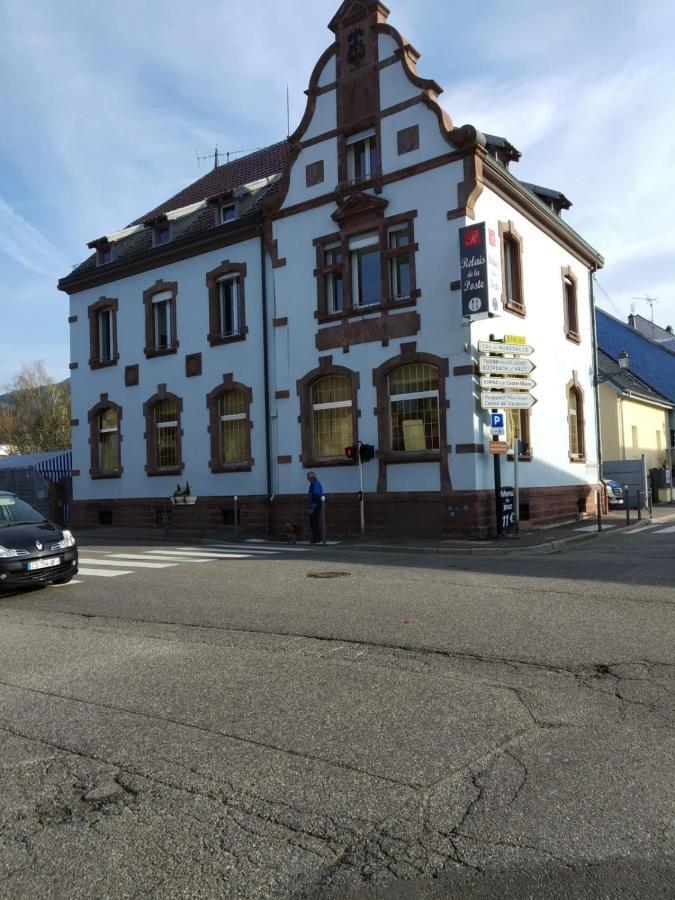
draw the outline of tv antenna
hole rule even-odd
[[[652,326],[654,323],[654,306],[659,302],[658,298],[647,295],[641,297],[635,297],[632,299],[642,301],[649,305],[651,310],[651,320]]]
[[[231,162],[232,158],[236,156],[252,153],[262,149],[261,147],[231,151],[227,151],[223,154],[219,149],[217,145],[214,152],[215,153],[201,156],[195,148],[196,157],[199,168],[201,168],[201,162],[205,160],[214,160],[214,169],[219,168],[224,155],[226,163]]]

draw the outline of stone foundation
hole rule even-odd
[[[368,536],[487,539],[496,533],[495,499],[492,491],[451,492],[444,496],[438,493],[366,495],[366,532]],[[172,507],[162,498],[155,499],[76,501],[71,506],[71,524],[74,529],[103,526],[143,528],[155,530],[163,529],[163,512],[170,511],[172,528],[211,532],[233,527],[234,523],[234,501],[232,497],[201,497],[194,507]],[[522,528],[552,525],[596,515],[596,486],[576,485],[542,488],[523,488],[520,493]],[[239,498],[239,523],[242,530],[283,535],[287,522],[308,524],[307,502],[304,495],[276,496],[272,506],[261,496]],[[326,508],[327,530],[330,535],[356,535],[361,531],[358,494],[328,495]]]

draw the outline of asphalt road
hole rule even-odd
[[[80,583],[0,597],[0,898],[180,897],[419,898],[570,897],[653,898],[673,896],[673,632],[675,533],[610,534],[557,555],[490,558],[364,554],[339,548],[299,551],[251,545],[233,550],[172,546],[83,546]]]

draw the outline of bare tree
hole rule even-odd
[[[9,392],[0,403],[0,443],[6,444],[13,455],[61,450],[69,448],[71,443],[70,420],[70,391],[68,382],[55,383],[48,375],[43,362],[39,361],[28,365],[24,365],[8,387]]]

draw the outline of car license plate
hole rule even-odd
[[[35,571],[59,566],[61,561],[60,557],[43,559],[27,563],[27,571]]]

